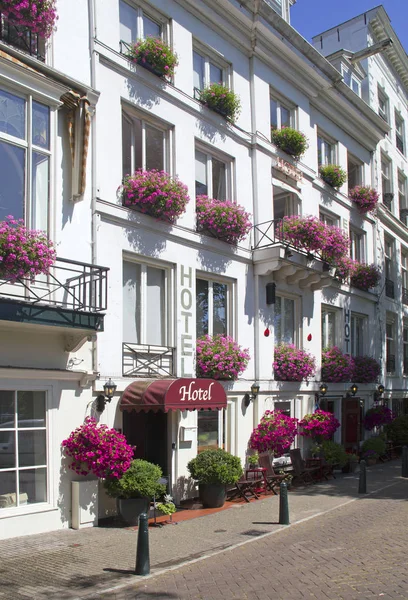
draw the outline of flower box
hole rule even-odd
[[[27,0],[0,0],[0,14],[8,20],[13,25],[17,27],[27,27],[31,32],[36,33],[46,39],[50,37],[55,28],[55,23],[57,19],[55,0],[36,0],[35,2]]]
[[[363,263],[355,262],[351,265],[350,278],[350,283],[351,285],[360,289],[366,291],[377,286],[381,278],[381,274],[380,270],[377,266],[373,264],[369,265]]]
[[[375,359],[369,356],[357,356],[353,358],[353,367],[352,380],[357,383],[373,383],[377,381],[379,376],[381,372],[381,366],[379,362]]]
[[[178,59],[176,54],[172,52],[171,48],[161,38],[148,37],[144,40],[140,40],[132,44],[127,55],[131,60],[147,69],[159,77],[166,78],[170,78],[174,75],[175,69],[178,64]]]
[[[277,147],[297,160],[304,154],[308,147],[308,142],[306,136],[301,132],[289,127],[283,127],[280,129],[271,128],[271,140]]]
[[[348,354],[344,354],[338,347],[334,346],[333,348],[327,349],[322,352],[322,358],[321,377],[322,381],[337,383],[351,381],[353,372],[353,363],[352,359]]]
[[[329,185],[334,188],[338,188],[342,186],[347,180],[347,175],[346,171],[339,166],[332,164],[327,165],[321,165],[319,169],[319,174],[322,180]]]
[[[240,111],[240,99],[234,92],[221,84],[215,83],[202,90],[199,91],[199,101],[212,110],[218,113],[233,123],[235,122],[239,115]]]
[[[206,335],[196,340],[196,363],[197,377],[210,378],[220,380],[235,380],[246,368],[250,358],[248,349],[243,349],[229,336],[219,334],[214,336]]]
[[[360,213],[365,214],[374,211],[378,203],[379,197],[378,192],[374,189],[370,187],[366,186],[356,186],[349,191],[349,196],[356,205]]]
[[[251,228],[251,224],[249,220],[249,214],[240,206],[228,201],[221,201],[210,198],[204,195],[199,195],[196,199],[197,232],[207,232],[219,239],[228,243],[235,245],[240,241],[245,238]]]
[[[297,348],[293,345],[289,344],[279,344],[275,349],[273,367],[275,380],[282,381],[292,381],[299,382],[308,379],[315,374],[316,367],[314,357],[307,352]]]

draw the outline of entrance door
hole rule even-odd
[[[134,453],[134,458],[141,458],[158,465],[162,468],[164,477],[168,475],[168,462],[167,458],[168,454],[167,443],[167,414],[161,411],[155,412],[139,412],[133,411],[123,413],[123,432],[129,444],[136,447]]]
[[[346,449],[350,449],[357,450],[359,447],[359,443],[361,439],[361,415],[360,398],[343,398],[342,409],[342,442]]]

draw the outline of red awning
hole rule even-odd
[[[173,410],[218,409],[226,408],[227,404],[226,392],[219,382],[209,379],[193,379],[182,378],[174,379],[136,380],[124,390],[120,403],[120,410],[125,411],[157,411],[161,410],[165,412]]]

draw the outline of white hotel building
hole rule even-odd
[[[396,333],[404,320],[399,300],[408,283],[397,275],[408,231],[401,220],[395,192],[378,173],[380,157],[386,154],[394,171],[406,172],[404,158],[395,156],[394,108],[406,120],[403,73],[395,84],[398,64],[381,53],[390,119],[380,117],[375,102],[363,94],[367,73],[364,63],[353,67],[359,89],[321,54],[332,54],[341,48],[311,46],[289,25],[289,0],[110,0],[58,0],[58,27],[47,46],[33,38],[27,49],[9,30],[3,17],[0,50],[0,219],[9,214],[24,217],[29,227],[46,229],[59,254],[53,277],[25,286],[0,281],[0,536],[8,537],[72,526],[71,481],[75,479],[61,453],[61,441],[90,414],[123,431],[136,449],[136,455],[161,465],[177,501],[195,493],[185,467],[201,445],[216,444],[245,459],[249,435],[266,409],[280,408],[298,418],[314,410],[321,381],[319,366],[313,380],[300,383],[274,381],[272,368],[274,343],[288,340],[314,354],[319,365],[322,346],[333,343],[355,354],[368,354],[382,361],[387,398],[405,397],[402,365],[406,350]],[[382,264],[382,243],[392,240],[399,263],[386,254],[387,268],[393,268],[395,298],[337,283],[321,261],[275,241],[269,223],[290,214],[313,215],[345,229],[353,239],[354,258]],[[178,410],[170,410],[170,392],[191,384],[195,377],[194,348],[197,335],[227,332],[252,355],[249,366],[237,381],[214,385],[216,410]],[[138,167],[163,169],[187,184],[191,201],[174,226],[122,206],[117,191],[125,172]],[[238,248],[195,231],[195,188],[215,197],[233,200],[251,214],[254,230]],[[321,405],[334,412],[342,423],[336,439],[353,448],[362,438],[361,417],[374,400],[376,384],[361,384],[355,397],[349,395],[350,384],[331,384]],[[350,182],[362,182],[395,193],[391,210],[381,207],[378,218],[361,217],[348,197],[348,183],[337,192],[318,177],[318,161],[326,158],[348,170]],[[147,35],[163,36],[177,53],[179,64],[170,84],[123,56],[124,44]],[[240,96],[242,111],[234,126],[195,99],[194,90],[220,78]],[[306,134],[310,147],[297,163],[270,143],[271,124],[293,126]],[[128,410],[133,398],[143,403],[148,382],[162,411]],[[96,401],[109,377],[118,385],[115,395],[100,414]],[[47,140],[38,148],[33,128],[40,113]],[[112,506],[99,488],[99,517],[109,514]],[[245,397],[254,382],[260,383],[259,395],[246,406]],[[386,362],[394,355],[395,370],[385,380]],[[390,92],[393,85],[400,91],[400,101]]]

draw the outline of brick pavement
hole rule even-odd
[[[65,530],[39,535],[0,541],[0,600],[70,600],[76,598],[89,598],[119,585],[132,584],[139,579],[133,575],[137,534],[132,530],[120,528],[93,528],[79,531]],[[257,564],[259,547],[264,548],[267,539],[271,539],[272,549],[282,535],[288,536],[292,527],[269,538],[255,537],[279,531],[282,527],[277,524],[279,498],[270,497],[260,501],[182,523],[177,526],[150,530],[150,541],[152,573],[156,573],[213,553],[221,551],[245,540],[257,540],[247,546],[245,578],[241,573],[242,569],[232,569],[233,577],[223,571],[217,579],[212,578],[212,588],[206,587],[204,592],[199,587],[200,576],[185,580],[178,578],[177,590],[189,595],[157,595],[141,596],[122,596],[126,598],[202,598],[227,598],[236,589],[236,598],[245,598],[243,588],[238,587],[242,580],[252,579]],[[357,497],[357,476],[341,476],[336,480],[297,490],[289,495],[291,523],[316,516],[323,511],[334,510]],[[394,489],[407,483],[400,479],[400,463],[392,462],[369,469],[369,491],[397,483],[399,485],[383,490],[383,500],[394,498]],[[302,539],[295,542],[301,545],[294,555],[308,553],[309,544]],[[320,550],[320,564],[323,569],[325,556],[331,558],[334,552]],[[272,550],[268,554],[268,565],[274,564],[276,552]],[[203,562],[187,567],[202,572]],[[115,599],[115,591],[104,595],[104,600]],[[243,550],[239,548],[228,553],[240,555]],[[143,579],[142,585],[153,586],[150,580]],[[297,540],[296,529],[308,523],[294,527],[293,534]],[[293,551],[286,564],[293,563]],[[218,566],[218,559],[209,558],[214,562]],[[360,501],[349,505],[355,508]],[[263,581],[259,575],[255,582]],[[274,582],[267,584],[273,588]]]

